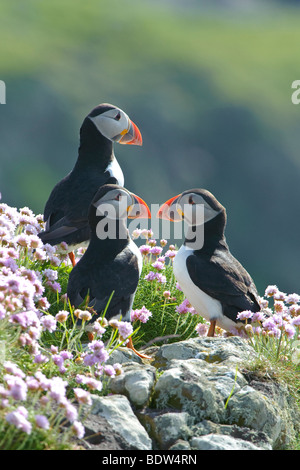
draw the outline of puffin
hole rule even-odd
[[[74,268],[75,260],[74,250],[81,246],[87,246],[90,234],[88,220],[88,212],[90,204],[99,187],[108,183],[124,186],[124,176],[120,166],[114,154],[114,142],[142,146],[141,132],[124,111],[113,105],[104,103],[95,107],[84,119],[80,129],[80,142],[77,161],[71,172],[55,185],[45,205],[44,212],[45,230],[38,234],[44,244],[58,245],[62,242],[66,242],[69,248],[69,256]]]
[[[159,209],[157,214],[158,218],[176,222],[184,220],[186,225],[184,242],[178,251],[173,263],[174,275],[186,297],[195,310],[208,321],[210,325],[207,336],[214,337],[216,325],[230,333],[242,327],[244,323],[237,318],[238,313],[247,310],[254,312],[260,311],[259,296],[257,289],[250,275],[242,265],[230,252],[225,236],[225,230],[227,218],[226,209],[216,198],[212,193],[207,190],[198,188],[187,190],[165,202]]]
[[[106,320],[118,319],[122,318],[122,321],[130,321],[130,315],[135,295],[142,269],[142,256],[139,249],[130,236],[127,226],[127,218],[133,219],[140,218],[152,218],[149,208],[143,199],[118,185],[106,184],[99,188],[90,205],[88,216],[88,220],[90,228],[90,241],[86,251],[70,273],[67,288],[67,296],[72,306],[78,307],[86,300],[89,306],[98,314],[104,311],[111,297],[105,316]],[[139,357],[149,358],[135,350],[130,337],[128,345]]]

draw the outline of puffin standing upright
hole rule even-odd
[[[77,307],[82,304],[88,294],[89,306],[93,308],[97,313],[101,313],[106,307],[112,293],[113,294],[105,315],[106,319],[121,318],[126,321],[130,321],[130,315],[139,279],[142,269],[142,257],[139,249],[130,237],[126,224],[127,218],[151,218],[151,214],[147,205],[142,199],[117,185],[108,184],[101,187],[96,194],[90,206],[88,217],[91,233],[89,246],[82,257],[70,273],[67,290],[67,295],[72,306]],[[130,339],[129,347],[141,357],[148,357],[142,355],[135,350]]]
[[[174,260],[174,274],[187,299],[200,315],[210,322],[208,336],[214,336],[216,325],[230,332],[235,328],[244,325],[237,318],[238,313],[245,310],[256,312],[260,310],[259,297],[255,284],[246,270],[230,252],[225,238],[226,210],[209,191],[202,189],[187,190],[165,202],[160,208],[157,215],[160,218],[175,221],[185,220],[187,224],[185,239]],[[202,210],[197,210],[201,204]]]
[[[124,111],[110,104],[99,104],[85,117],[80,130],[80,143],[77,160],[73,170],[54,187],[45,206],[44,212],[45,230],[38,235],[42,241],[51,245],[57,245],[62,242],[66,242],[70,250],[69,256],[74,267],[75,257],[73,251],[76,247],[87,244],[90,236],[87,217],[90,204],[99,187],[107,183],[119,184],[124,187],[124,177],[113,150],[113,141],[122,144],[142,145],[142,136],[137,126],[132,122]]]

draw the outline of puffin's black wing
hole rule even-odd
[[[43,242],[53,245],[59,244],[63,241],[71,245],[75,244],[79,244],[89,239],[90,235],[90,231],[87,217],[89,206],[94,196],[101,185],[109,183],[116,184],[116,178],[109,176],[109,172],[105,172],[102,177],[95,181],[91,177],[88,186],[80,177],[79,181],[73,182],[69,175],[56,185],[51,194],[46,204],[44,213],[45,231],[40,232],[39,236]]]
[[[246,310],[259,311],[258,294],[252,278],[239,262],[233,257],[229,251],[218,250],[212,257],[203,255],[203,256],[195,254],[189,256],[186,261],[187,268],[190,276],[194,284],[211,297],[220,301],[222,305],[224,314],[235,322],[237,313]]]
[[[86,217],[71,219],[66,216],[60,218],[53,224],[46,223],[46,231],[40,232],[39,236],[44,244],[48,243],[52,245],[58,244],[63,241],[69,244],[77,244],[89,239],[89,235],[90,231],[87,219]]]

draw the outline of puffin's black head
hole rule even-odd
[[[138,128],[129,118],[125,112],[113,105],[104,103],[97,106],[88,114],[83,123],[81,129],[81,136],[89,128],[91,123],[92,123],[100,134],[111,141],[114,141],[123,144],[142,145],[142,137]]]
[[[216,217],[218,214],[222,213],[225,221],[226,217],[226,209],[218,201],[213,194],[206,190],[197,188],[199,189],[195,189],[187,190],[165,202],[160,208],[157,214],[158,218],[169,220],[174,222],[184,220],[190,225],[200,225],[209,221]],[[203,210],[198,210],[200,206],[203,207]]]
[[[151,214],[148,205],[138,196],[130,192],[126,189],[120,186],[113,184],[107,184],[100,187],[93,199],[90,206],[88,217],[91,228],[95,228],[101,219],[105,218],[114,221],[128,218],[132,219],[141,218],[151,218]]]

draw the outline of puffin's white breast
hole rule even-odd
[[[114,156],[113,159],[109,164],[106,169],[110,174],[110,176],[116,178],[117,182],[117,184],[123,187],[124,185],[124,176],[121,168],[116,158]]]
[[[207,320],[217,320],[217,323],[220,327],[229,331],[237,325],[233,321],[223,315],[222,306],[220,301],[211,297],[194,284],[188,272],[186,262],[187,257],[191,255],[193,251],[191,248],[182,245],[175,257],[173,267],[175,276],[180,286],[186,297],[198,313]]]

